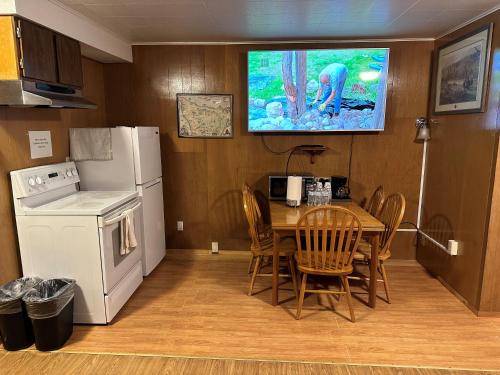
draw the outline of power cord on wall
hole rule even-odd
[[[288,170],[290,161],[292,156],[298,149],[297,147],[294,147],[290,152],[287,160],[285,172],[285,176],[288,176]]]
[[[405,224],[413,226],[417,231],[419,230],[418,226],[414,223],[409,221],[405,221],[403,222],[399,225],[403,225]]]
[[[294,146],[286,150],[282,151],[277,151],[270,148],[265,141],[264,135],[262,135],[261,138],[263,144],[266,149],[270,152],[277,155],[280,155],[288,153],[294,150],[298,146]]]
[[[286,163],[285,172],[285,176],[288,176],[288,169],[290,165],[290,161],[295,153],[300,150],[300,146],[294,146],[289,148],[285,150],[273,150],[266,142],[263,134],[260,138],[262,143],[266,149],[270,152],[275,155],[280,155],[289,154]],[[354,133],[351,136],[351,142],[349,150],[349,173],[347,181],[347,185],[350,189],[351,180],[352,158],[352,154],[354,139]],[[331,150],[328,146],[326,149]]]
[[[415,223],[409,221],[405,221],[400,224],[400,226],[407,224],[405,225],[409,225],[412,226],[416,229],[416,234],[414,240],[414,245],[417,246],[418,246],[419,237],[419,233],[420,231],[418,227]]]
[[[298,146],[294,146],[289,148],[289,149],[281,151],[274,150],[266,143],[264,135],[261,135],[261,139],[264,146],[268,151],[276,155],[283,155],[289,153],[287,160],[285,171],[285,175],[288,176],[288,170],[290,161],[293,154],[298,150]]]

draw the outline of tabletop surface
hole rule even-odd
[[[304,204],[297,208],[287,206],[285,202],[281,201],[269,201],[272,226],[272,228],[276,230],[295,230],[299,218],[306,212],[315,208]],[[338,203],[337,202],[332,205],[349,209],[355,213],[359,218],[364,232],[382,232],[385,228],[384,224],[371,215],[356,203],[352,202]]]

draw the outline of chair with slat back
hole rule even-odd
[[[347,276],[351,274],[353,270],[352,262],[362,235],[362,225],[356,214],[346,208],[335,206],[326,206],[313,209],[305,213],[299,220],[296,227],[296,234],[297,250],[296,257],[298,270],[302,272],[302,277],[296,319],[300,318],[305,293],[346,294],[351,320],[355,321],[351,295]],[[308,274],[338,277],[345,291],[334,291],[329,289],[317,290],[306,290]],[[305,244],[305,250],[303,244],[303,237]]]
[[[381,233],[380,237],[378,253],[378,270],[382,277],[382,280],[376,280],[382,282],[383,281],[388,304],[390,302],[389,285],[384,263],[391,255],[390,251],[392,242],[399,226],[401,224],[405,210],[405,197],[400,193],[395,193],[386,198],[379,214],[378,218],[385,226],[385,230]],[[363,243],[360,246],[356,259],[368,262],[371,257],[371,245]]]
[[[378,215],[383,204],[385,196],[384,190],[383,186],[378,186],[367,203],[365,207],[365,210],[373,216],[378,218]]]
[[[248,270],[253,269],[248,295],[252,295],[253,288],[255,283],[256,277],[263,276],[272,276],[272,273],[260,273],[264,257],[273,257],[274,236],[276,236],[269,226],[264,225],[262,218],[261,212],[254,193],[248,184],[245,183],[242,188],[243,198],[243,205],[245,213],[249,226],[249,233],[251,240],[251,248],[252,256]],[[288,241],[279,244],[279,255],[287,258],[287,263],[290,273],[288,274],[280,274],[281,277],[291,277],[295,293],[297,297],[297,285],[295,271],[295,267],[293,263],[293,255],[295,251],[295,245],[293,242],[286,247]]]
[[[244,183],[242,188],[243,200],[243,204],[246,217],[249,224],[249,230],[248,230],[251,240],[256,235],[259,237],[269,237],[271,233],[267,233],[267,228],[263,225],[261,212],[258,204],[254,204],[254,200],[255,196],[252,190],[248,184]],[[255,257],[252,252],[248,268],[247,273],[251,273],[253,268],[253,264],[255,260]]]
[[[254,193],[248,184],[245,183],[242,188],[243,198],[243,203],[245,212],[249,225],[249,234],[252,240],[255,238],[265,238],[270,236],[270,231],[266,227],[263,222],[262,215]]]

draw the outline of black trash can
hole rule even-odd
[[[10,282],[0,287],[0,335],[2,338],[4,349],[11,351],[23,349],[32,345],[34,341],[32,326],[30,320],[27,315],[26,307],[22,299],[23,295],[42,280],[34,277],[24,277]]]
[[[73,315],[74,289],[75,281],[70,279],[51,279],[43,281],[35,286],[23,296],[23,300],[26,305],[28,315],[31,320],[33,328],[36,348],[41,351],[47,351],[56,350],[62,347],[72,334],[73,330]]]

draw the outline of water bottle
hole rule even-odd
[[[307,206],[313,206],[314,195],[315,189],[315,183],[308,185],[307,190]]]
[[[316,197],[316,206],[320,206],[322,204],[322,200],[323,186],[321,182],[319,181],[317,181],[316,186],[317,186],[316,191],[317,192]]]
[[[325,182],[325,204],[327,205],[331,204],[330,203],[332,195],[331,186],[331,182]]]

